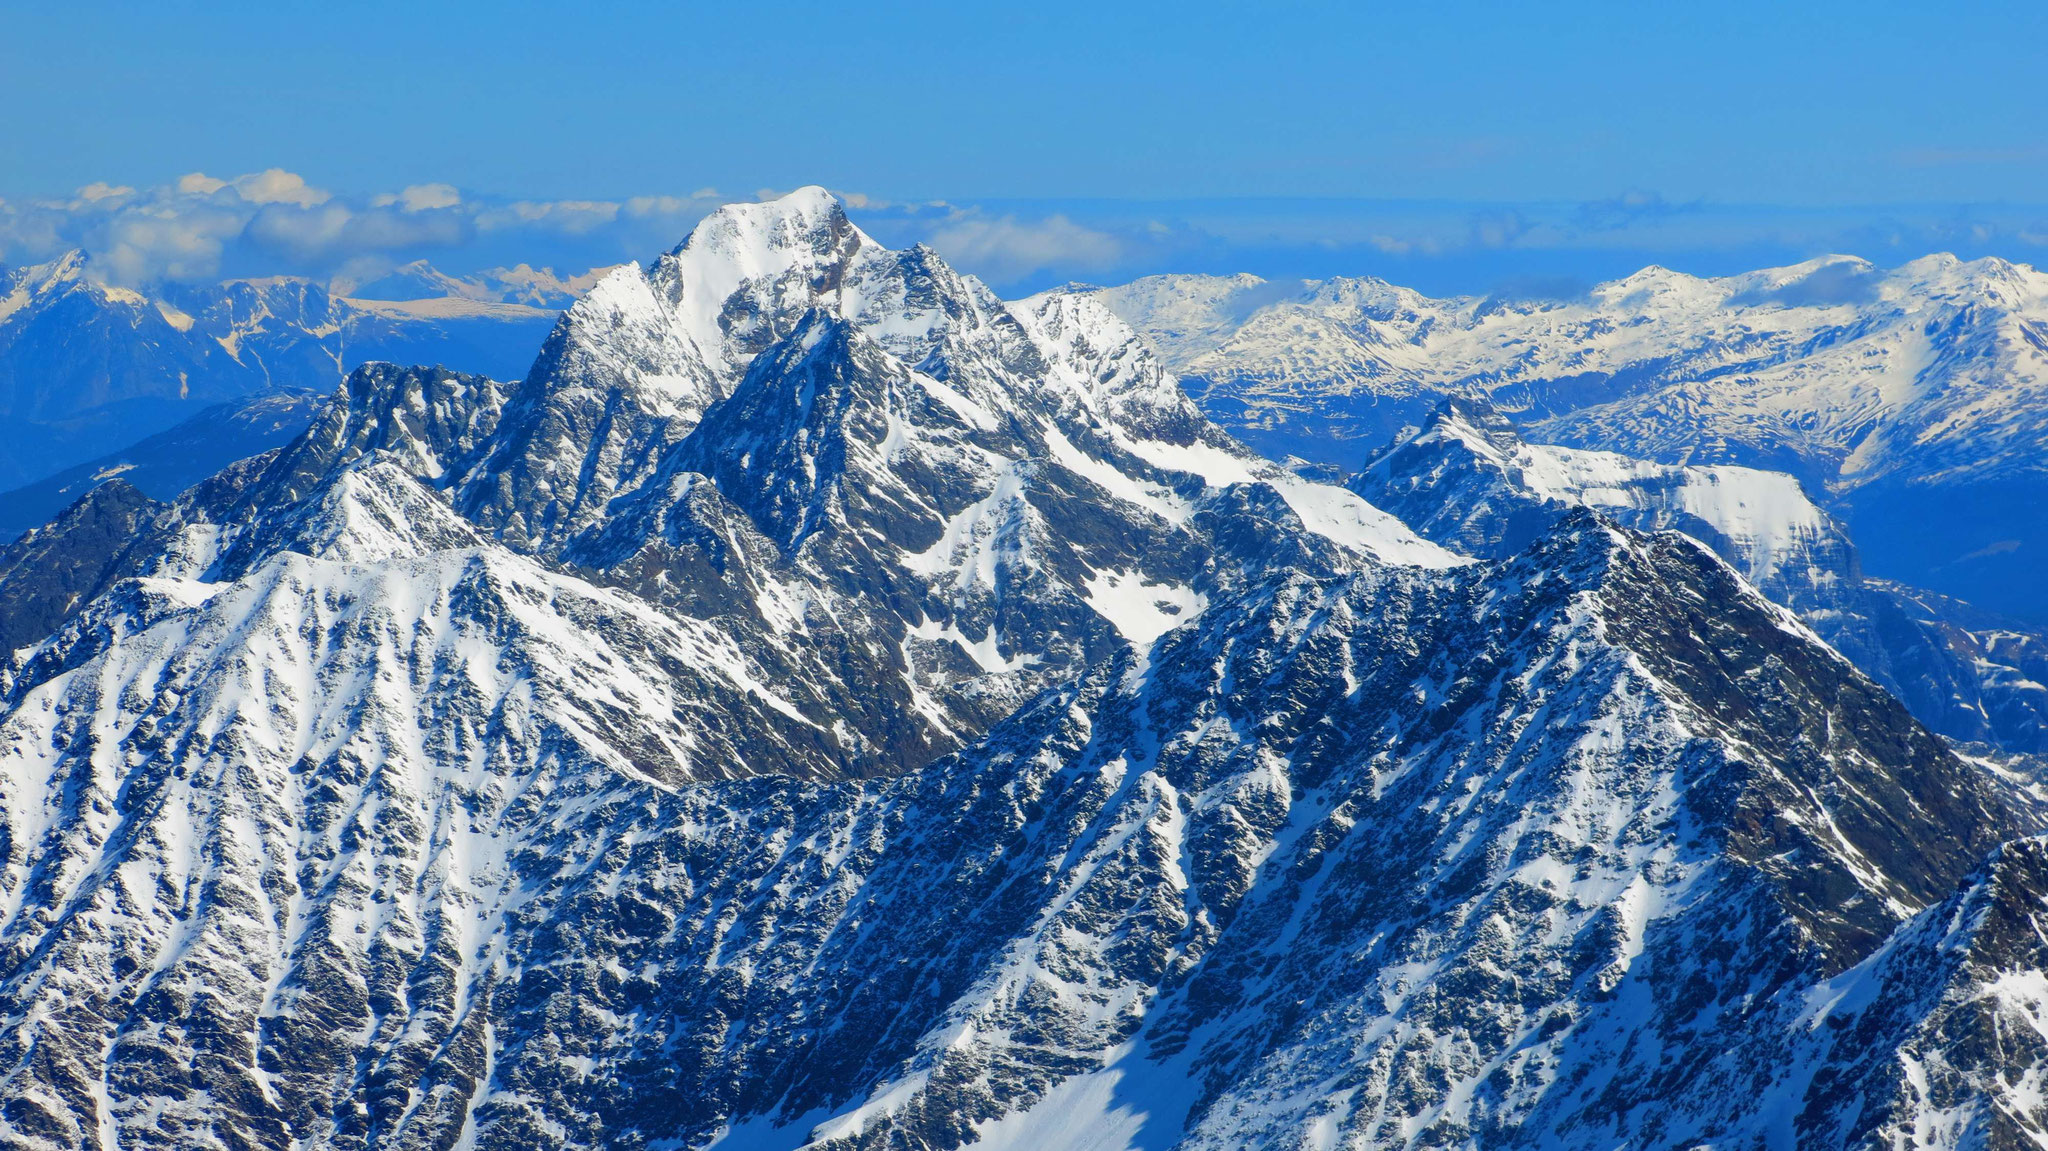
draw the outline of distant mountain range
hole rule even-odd
[[[1669,464],[1527,441],[1496,409],[1437,397],[1341,487],[1261,457],[1208,417],[1099,293],[1060,291],[1008,303],[925,248],[885,249],[818,188],[717,211],[665,256],[609,272],[564,310],[517,379],[379,362],[349,372],[297,436],[160,499],[112,474],[0,555],[0,1144],[16,1148],[1012,1149],[2016,1147],[2048,1141],[2048,792],[2022,743],[2039,735],[2034,639],[1860,572],[1843,528],[1790,477],[1719,463]],[[2012,744],[2001,752],[1944,741],[1899,702],[1946,674],[1928,719]]]
[[[402,266],[373,279],[357,283],[330,283],[329,289],[356,301],[389,301],[464,300],[486,303],[501,303],[557,310],[564,308],[613,269],[606,267],[563,278],[550,269],[535,269],[524,263],[510,268],[496,268],[468,276],[455,276],[443,272],[421,259]]]
[[[1262,450],[1355,468],[1404,428],[1419,425],[1442,396],[1479,396],[1520,421],[1536,441],[1607,450],[1672,464],[1731,463],[1789,472],[1851,526],[1873,571],[2048,623],[2039,553],[2048,540],[2048,275],[1998,259],[1963,262],[1944,254],[1887,271],[1846,256],[1711,280],[1652,267],[1572,300],[1435,299],[1370,278],[1269,284],[1254,277],[1159,276],[1092,292],[1150,339],[1211,416]]]
[[[218,405],[276,392],[329,391],[353,366],[379,360],[449,364],[505,378],[523,374],[533,347],[555,322],[554,308],[447,296],[419,301],[359,300],[334,296],[318,284],[288,278],[162,285],[144,292],[101,283],[81,254],[73,253],[44,265],[0,270],[0,489],[14,488],[103,457]]]

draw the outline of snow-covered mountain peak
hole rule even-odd
[[[933,477],[950,471],[979,485],[1025,460],[1056,461],[1135,494],[1143,514],[1171,505],[1177,523],[1191,507],[1184,493],[1161,504],[1155,493],[1193,476],[1211,488],[1255,480],[1280,486],[1312,528],[1358,551],[1403,563],[1454,560],[1339,489],[1319,489],[1256,457],[1206,420],[1147,346],[1102,302],[1061,292],[1010,305],[926,246],[887,250],[854,227],[839,202],[815,188],[777,200],[722,208],[649,270],[622,267],[569,309],[507,411],[484,463],[461,482],[457,505],[519,547],[557,547],[598,525],[610,501],[639,489],[688,491],[679,470],[741,474],[822,515],[849,466],[879,484],[912,520],[962,513]],[[821,521],[789,519],[795,504],[773,513],[742,499],[766,520],[757,526],[787,547]],[[890,479],[913,459],[925,470],[907,492]],[[718,436],[693,437],[713,408],[720,409]],[[618,532],[606,528],[607,548],[622,547]]]
[[[0,324],[6,323],[11,317],[27,308],[38,296],[46,293],[55,285],[81,278],[85,257],[82,251],[73,250],[54,260],[43,264],[0,270],[0,288],[4,288],[4,294],[0,294]]]
[[[1454,441],[1496,458],[1510,456],[1528,446],[1521,433],[1508,418],[1489,402],[1479,397],[1446,397],[1434,410],[1410,443],[1423,444],[1444,441]]]
[[[1361,314],[1384,320],[1390,320],[1427,307],[1433,302],[1415,290],[1399,286],[1377,277],[1338,277],[1304,285],[1299,299],[1306,305],[1354,309]]]
[[[87,279],[92,266],[89,255],[84,249],[70,249],[42,263],[17,267],[11,270],[18,282],[34,285],[33,290],[44,290],[55,285]]]
[[[687,252],[707,269],[724,264],[733,285],[749,279],[771,278],[800,261],[804,256],[821,257],[873,242],[850,223],[843,203],[821,186],[809,185],[770,200],[723,205],[704,218],[673,252],[680,257]]]
[[[1861,517],[1867,508],[1922,506],[1927,483],[2005,485],[2038,474],[2048,431],[2048,275],[2004,261],[1933,256],[1886,270],[1851,256],[1826,256],[1790,266],[1710,279],[1653,266],[1574,298],[1536,302],[1430,298],[1398,289],[1326,283],[1287,287],[1214,276],[1162,277],[1091,291],[1147,338],[1210,416],[1262,451],[1356,468],[1386,438],[1423,421],[1441,395],[1482,394],[1528,426],[1535,439],[1673,463],[1730,463],[1789,472]],[[1920,572],[1980,561],[1982,549],[2027,532],[1970,525],[1944,556],[1917,559],[1905,548],[1891,549],[1895,569]]]
[[[1170,365],[1176,369],[1217,346],[1261,306],[1291,297],[1304,288],[1300,281],[1269,282],[1247,272],[1233,275],[1154,275],[1114,287],[1074,286],[1061,290],[1101,297],[1114,312],[1144,333]]]
[[[150,302],[134,289],[110,284],[100,277],[87,252],[73,248],[43,263],[9,269],[0,267],[0,324],[33,306],[75,293],[83,293],[100,308],[133,314]],[[162,319],[171,323],[176,309],[169,309]]]
[[[139,465],[139,486],[164,499],[240,455],[282,444],[303,425],[304,409],[269,424],[210,409],[258,404],[271,396],[328,392],[353,367],[375,359],[448,363],[511,378],[524,370],[556,315],[550,310],[464,300],[428,301],[454,307],[408,311],[404,305],[338,298],[317,282],[289,276],[205,282],[167,281],[132,287],[106,281],[82,254],[75,253],[34,268],[0,269],[0,450],[0,490],[70,472],[58,485],[74,492],[92,477],[91,461]],[[10,508],[4,533],[34,524],[56,509],[39,496],[27,496],[29,507]],[[183,440],[175,458],[149,442],[164,433]],[[118,458],[132,448],[156,456],[156,463]]]
[[[485,443],[501,413],[507,386],[484,377],[434,368],[371,363],[350,374],[307,431],[285,451],[287,466],[305,476],[320,476],[371,451],[387,452],[404,460],[411,473],[431,483],[456,480],[473,463],[472,456]]]
[[[416,477],[417,461],[377,452],[343,464],[300,501],[260,513],[251,522],[229,525],[220,537],[221,554],[205,575],[215,583],[236,578],[278,555],[289,553],[362,565],[484,546],[486,538]]]
[[[840,288],[849,261],[862,251],[879,252],[881,248],[852,225],[839,201],[815,185],[766,202],[724,205],[700,222],[685,241],[657,262],[650,275],[674,310],[674,322],[716,372],[728,377],[743,367],[745,359],[777,334],[775,320],[801,311]]]
[[[821,188],[809,187],[772,201],[724,206],[701,221],[681,244],[645,269],[629,264],[612,271],[566,311],[553,348],[535,368],[546,387],[602,379],[672,407],[666,414],[688,421],[735,386],[753,357],[789,335],[808,311],[819,307],[857,324],[907,362],[915,365],[930,355],[949,325],[970,327],[1001,311],[1000,303],[977,282],[950,269],[927,247],[892,253],[852,225],[841,203]]]
[[[2048,273],[1994,256],[1965,261],[1950,253],[1938,253],[1904,264],[1898,271],[1899,286],[1889,295],[1893,298],[1908,298],[1915,295],[1933,296],[1947,303],[1989,305],[2002,308],[2039,308],[2048,303]]]
[[[482,283],[452,276],[435,267],[425,259],[417,259],[394,269],[373,281],[358,284],[347,281],[330,283],[330,291],[360,299],[402,301],[450,297],[483,301],[492,298]]]
[[[692,416],[722,393],[718,371],[705,357],[703,348],[677,332],[673,311],[642,267],[627,263],[604,276],[565,311],[531,375],[540,388],[604,385],[628,388],[640,402],[651,404],[666,414]]]
[[[1880,291],[1881,271],[1869,261],[1859,257],[1837,254],[1821,256],[1792,265],[1763,269],[1710,282],[1722,288],[1723,305],[1800,309],[1847,307],[1876,299]]]
[[[1712,281],[1652,264],[1624,278],[1598,285],[1591,292],[1593,298],[1606,305],[1645,308],[1660,308],[1709,305],[1720,301],[1726,294]]]

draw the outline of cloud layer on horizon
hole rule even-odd
[[[1719,274],[1841,251],[1893,263],[1940,250],[2048,261],[2048,209],[2010,206],[1810,209],[1679,204],[1640,189],[1586,204],[1530,204],[1301,200],[991,202],[904,201],[840,192],[858,223],[887,244],[929,243],[950,261],[1010,294],[1073,279],[1110,282],[1162,271],[1253,272],[1272,278],[1373,274],[1438,294],[1522,291],[1558,294],[1656,262],[1703,274]],[[119,284],[285,274],[308,276],[346,290],[420,258],[456,275],[511,265],[559,268],[566,278],[593,267],[646,259],[675,245],[704,214],[733,199],[713,189],[617,199],[514,200],[482,197],[438,181],[367,195],[336,194],[280,168],[225,178],[195,172],[150,189],[94,182],[65,197],[0,202],[0,264],[28,264],[82,248],[95,275]]]
[[[226,179],[195,172],[147,190],[96,182],[65,198],[0,202],[0,264],[34,263],[74,249],[86,251],[96,275],[127,286],[157,280],[201,280],[224,276],[292,274],[345,283],[374,277],[399,265],[422,258],[462,265],[532,252],[594,253],[591,263],[616,263],[665,235],[669,244],[721,199],[708,190],[689,197],[650,197],[625,201],[498,201],[469,198],[449,183],[427,183],[365,197],[344,197],[313,185],[296,173],[276,168]]]

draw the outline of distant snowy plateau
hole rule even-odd
[[[612,269],[569,304],[533,282],[487,295],[409,268],[396,305],[280,280],[149,294],[101,285],[74,259],[0,277],[0,415],[52,446],[28,532],[0,551],[0,1147],[670,1149],[2017,1148],[2048,1144],[2048,650],[2034,626],[1953,597],[1978,560],[1870,575],[1857,545],[1912,503],[2033,489],[2042,458],[2045,278],[2027,269],[1929,259],[1888,274],[1840,260],[1715,282],[1650,271],[1567,304],[1433,301],[1385,285],[1172,277],[1004,301],[924,248],[884,249],[820,189],[717,211],[654,263]],[[95,459],[56,432],[121,426],[153,446]],[[546,338],[523,379],[485,363],[522,329]],[[366,363],[327,388],[369,343],[482,370]],[[2030,561],[2038,531],[1987,555]]]

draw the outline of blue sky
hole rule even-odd
[[[1813,4],[887,4],[278,4],[7,5],[0,55],[14,107],[0,124],[0,261],[21,262],[60,242],[108,250],[129,276],[361,269],[418,255],[459,270],[515,261],[585,266],[650,255],[716,200],[819,182],[870,205],[855,214],[885,239],[921,238],[1007,288],[1182,268],[1300,275],[1371,271],[1437,291],[1484,291],[1597,280],[1651,260],[1709,273],[1843,249],[1894,262],[1938,248],[2040,261],[2048,250],[2048,4],[1861,5]],[[309,191],[294,194],[278,179],[204,188],[275,169],[297,176]]]

